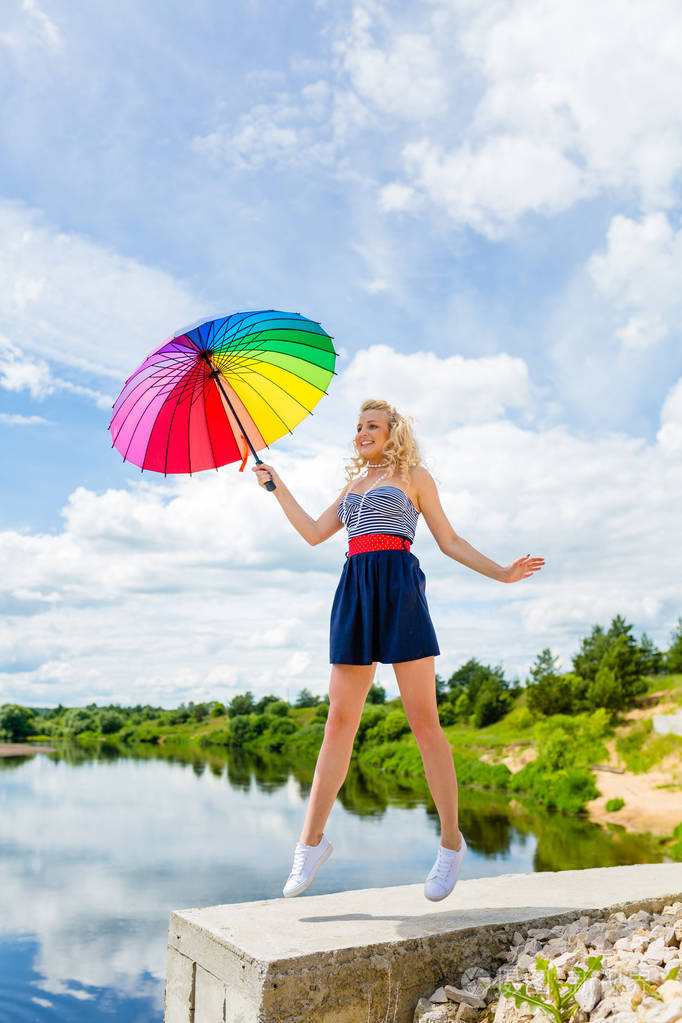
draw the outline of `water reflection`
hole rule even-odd
[[[313,764],[294,767],[277,755],[254,758],[181,746],[141,747],[133,756],[109,744],[93,752],[66,745],[53,755],[0,761],[0,889],[3,903],[0,918],[0,976],[20,990],[19,1003],[0,1000],[0,1019],[29,1019],[44,1023],[56,1019],[97,1023],[101,1020],[160,1021],[168,918],[173,908],[279,897],[303,815]],[[421,882],[432,863],[438,840],[438,818],[421,779],[394,784],[382,775],[353,765],[327,827],[336,851],[316,881],[314,893]],[[461,877],[656,860],[655,852],[642,838],[606,832],[584,821],[538,812],[502,795],[465,790],[461,794],[461,824],[470,849]]]

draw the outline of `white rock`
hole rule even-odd
[[[519,958],[517,962],[517,968],[521,970],[528,970],[534,968],[535,966],[536,957],[523,953]]]
[[[457,1015],[457,1007],[448,1003],[441,1005],[432,1004],[428,999],[420,998],[416,1006],[413,1019],[415,1023],[456,1023]]]
[[[602,947],[608,940],[607,931],[605,925],[597,923],[589,927],[585,934],[584,941],[586,945],[593,947]]]
[[[421,1020],[425,1013],[430,1012],[433,1007],[428,998],[420,998],[418,1001],[414,1011],[414,1023],[420,1023]]]
[[[535,939],[544,940],[550,938],[553,934],[553,930],[544,928],[533,928],[528,930],[528,936]]]
[[[575,1001],[584,1012],[589,1014],[599,1002],[602,996],[602,985],[600,980],[595,977],[590,977],[578,990],[575,995]]]
[[[560,956],[552,961],[550,965],[556,969],[557,973],[557,977],[561,980],[565,979],[570,969],[577,963],[580,958],[580,953],[576,951],[569,951]]]
[[[475,1008],[479,1009],[485,1007],[485,1001],[479,996],[451,985],[446,985],[443,990],[450,1001],[461,1002],[471,1005]]]
[[[682,997],[682,983],[678,980],[668,980],[660,985],[657,992],[664,1002],[668,1002],[676,998]]]
[[[512,943],[513,946],[523,945],[525,940],[523,936],[519,931],[515,931],[513,936]]]
[[[638,1017],[635,1011],[629,1010],[619,1012],[615,1013],[609,1017],[609,1023],[637,1023]]]
[[[601,1001],[591,1015],[591,1021],[604,1019],[609,1016],[614,1011],[616,1002],[614,998],[608,997]]]
[[[465,1021],[471,1021],[476,1019],[478,1014],[477,1010],[471,1006],[461,1002],[458,1006],[456,1014],[456,1023],[465,1023]]]
[[[527,939],[525,946],[525,950],[524,948],[526,954],[535,954],[541,951],[543,947],[543,945],[541,941],[534,937]]]
[[[646,1023],[671,1023],[682,1018],[682,998],[676,998],[671,1001],[662,1003],[656,1008],[654,1008],[647,1012],[645,1016]]]
[[[651,964],[642,964],[636,972],[645,980],[654,985],[662,984],[665,979],[665,974],[663,969],[659,966]]]
[[[444,989],[441,985],[441,987],[437,988],[429,998],[430,1003],[447,1003],[448,999]]]

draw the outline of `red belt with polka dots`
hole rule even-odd
[[[412,543],[403,537],[385,534],[367,534],[349,538],[349,544],[348,555],[352,556],[357,554],[383,550],[405,550],[409,552]]]

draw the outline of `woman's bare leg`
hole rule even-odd
[[[376,663],[365,666],[332,664],[329,693],[330,703],[328,718],[325,727],[324,739],[318,757],[305,819],[299,841],[309,845],[318,844],[337,795],[345,779],[349,767],[353,744],[366,698],[373,681],[376,669]]]
[[[419,747],[428,784],[439,814],[441,825],[441,843],[445,848],[460,849],[461,839],[458,824],[457,782],[451,748],[439,722],[437,710],[434,656],[398,663],[393,665],[405,712]]]

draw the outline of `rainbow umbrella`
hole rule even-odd
[[[250,450],[258,464],[262,463],[256,453],[295,427],[321,399],[333,375],[336,355],[331,338],[318,323],[295,313],[265,310],[234,313],[187,328],[167,339],[155,349],[126,382],[115,403],[110,426],[114,446],[126,459],[141,468],[164,473],[192,473],[240,460],[242,472]],[[270,480],[267,489],[275,489]]]

